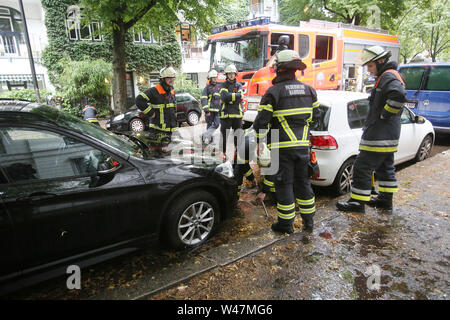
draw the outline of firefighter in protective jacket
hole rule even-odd
[[[378,77],[369,99],[370,108],[365,123],[359,149],[360,152],[355,161],[353,171],[353,181],[350,199],[346,202],[337,202],[336,206],[339,210],[346,211],[365,212],[365,204],[387,209],[392,209],[392,201],[393,195],[398,189],[394,166],[394,154],[397,150],[401,127],[400,119],[403,105],[406,100],[405,96],[404,81],[397,71],[397,63],[388,61],[391,53],[378,46],[374,46],[363,50],[361,57],[363,65],[367,65],[368,71]],[[373,170],[377,177],[379,185],[379,197],[371,200],[371,184]]]
[[[99,122],[96,116],[97,115],[97,111],[95,107],[89,104],[88,104],[83,108],[82,113],[83,111],[83,119],[89,122],[97,125],[100,126]]]
[[[268,146],[272,151],[272,163],[279,160],[279,168],[277,173],[272,176],[276,194],[278,221],[271,225],[274,231],[290,233],[294,231],[293,226],[296,203],[299,207],[303,223],[303,228],[312,232],[313,224],[313,217],[315,213],[315,196],[308,178],[309,148],[309,125],[312,120],[319,115],[316,91],[311,87],[297,80],[295,74],[296,70],[303,70],[307,67],[301,60],[297,52],[293,50],[283,50],[276,54],[276,76],[272,82],[274,86],[268,89],[261,101],[258,113],[253,125],[259,138],[263,138],[267,130],[278,130],[279,141],[271,141],[270,132],[267,136]],[[274,148],[279,150],[279,159],[274,159]]]
[[[207,130],[204,134],[204,138],[209,141],[207,143],[211,142],[213,133],[220,125],[219,112],[221,107],[220,102],[220,86],[217,81],[218,74],[216,70],[211,70],[208,75],[209,84],[204,88],[202,93],[201,100],[202,108],[205,114],[205,118],[207,125]]]
[[[139,94],[136,99],[136,105],[143,113],[148,115],[150,119],[149,125],[150,131],[159,136],[164,137],[169,137],[178,130],[178,123],[176,115],[176,104],[175,93],[173,89],[173,85],[176,74],[176,71],[171,67],[165,67],[160,72],[160,83]]]
[[[222,84],[220,92],[221,106],[220,112],[221,132],[221,142],[222,150],[226,155],[226,144],[228,135],[231,128],[235,131],[241,128],[242,125],[243,109],[242,103],[243,93],[242,83],[236,81],[237,69],[234,65],[228,65],[224,71],[226,75],[226,81]],[[234,146],[236,149],[237,143],[237,138],[235,134],[234,141]]]

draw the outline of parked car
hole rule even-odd
[[[363,93],[336,91],[318,91],[318,99],[322,113],[320,121],[316,121],[311,128],[311,135],[310,139],[312,148],[315,152],[320,168],[320,176],[312,181],[312,184],[319,186],[332,186],[339,195],[350,191],[352,178],[352,172],[354,161],[359,151],[359,144],[362,134],[362,129],[369,110],[368,94]],[[402,126],[398,150],[394,155],[395,165],[412,159],[420,162],[429,156],[434,142],[435,135],[431,123],[423,117],[416,116],[408,108],[404,106],[401,117]]]
[[[141,132],[148,129],[149,120],[148,116],[142,113],[141,110],[134,105],[124,113],[115,116],[106,121],[106,129],[113,131],[126,132],[126,131]],[[193,96],[188,93],[176,93],[177,112],[177,119],[179,123],[186,122],[192,126],[199,123],[202,112],[199,101],[194,98]]]
[[[359,152],[359,144],[362,134],[362,129],[369,109],[368,94],[355,92],[317,90],[318,100],[320,104],[321,118],[312,125],[310,139],[312,148],[315,152],[320,169],[320,176],[311,181],[313,185],[322,186],[331,186],[339,194],[344,194],[350,191],[351,185],[354,160]],[[434,142],[435,136],[432,124],[423,117],[414,115],[409,108],[404,107],[401,117],[402,126],[398,150],[395,154],[395,165],[413,159],[420,162],[429,156]],[[257,112],[249,109],[243,116],[249,122],[254,122]]]
[[[418,63],[403,65],[399,67],[399,71],[405,80],[407,95],[409,101],[407,105],[415,114],[426,117],[432,124],[436,133],[450,133],[450,62],[440,62],[438,63]]]
[[[151,150],[152,137],[150,132],[117,135],[49,106],[26,102],[0,101],[0,290],[16,285],[21,276],[37,276],[40,280],[65,273],[68,265],[75,263],[80,266],[86,266],[134,250],[141,244],[158,239],[171,248],[189,248],[200,245],[208,239],[221,221],[233,211],[237,201],[237,188],[231,164],[197,156],[192,150],[177,158],[170,157],[172,150],[184,150],[190,144],[180,140],[174,141],[164,150]]]

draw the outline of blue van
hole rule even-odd
[[[416,114],[425,117],[432,123],[436,133],[450,133],[450,62],[439,62],[437,63],[417,63],[402,65],[399,67],[399,71],[405,80],[408,101],[406,105]]]

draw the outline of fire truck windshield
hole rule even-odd
[[[237,39],[222,41],[216,41],[212,44],[211,59],[211,68],[213,68],[220,72],[222,72],[227,65],[232,63],[237,67],[238,71],[254,71],[263,67],[264,63],[264,52],[263,37],[251,37],[253,38]]]

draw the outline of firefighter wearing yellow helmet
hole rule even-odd
[[[201,99],[202,108],[204,112],[207,125],[207,131],[203,135],[202,140],[206,143],[212,143],[212,136],[215,130],[219,127],[220,123],[219,115],[220,107],[220,86],[217,81],[218,73],[215,69],[208,72],[208,79],[209,83],[207,85],[203,90],[202,94]]]
[[[284,50],[276,53],[276,77],[272,80],[273,86],[268,89],[261,100],[258,113],[253,125],[259,139],[267,139],[268,146],[272,151],[272,164],[279,162],[279,170],[275,175],[271,176],[270,189],[275,189],[278,215],[278,221],[272,224],[272,229],[277,232],[288,233],[294,232],[293,224],[297,205],[299,208],[303,223],[304,230],[313,231],[313,217],[315,213],[315,196],[308,177],[308,164],[310,160],[309,145],[309,124],[319,116],[318,105],[316,91],[311,87],[296,79],[296,70],[303,70],[307,67],[301,60],[297,52],[293,50]],[[278,130],[278,141],[271,141],[271,130]],[[278,149],[279,158],[274,160],[275,149]]]
[[[358,154],[353,167],[353,180],[350,198],[347,202],[336,202],[337,208],[342,211],[365,212],[365,204],[388,210],[393,208],[393,195],[398,189],[398,184],[395,176],[394,161],[394,154],[397,150],[401,127],[400,119],[403,105],[406,100],[404,85],[404,81],[397,71],[398,63],[389,61],[391,53],[378,46],[373,46],[363,50],[361,57],[361,64],[367,67],[369,73],[378,77],[369,99],[369,112],[366,118]],[[374,172],[379,182],[379,198],[371,199],[372,172]]]
[[[242,125],[243,111],[242,100],[243,102],[243,88],[241,83],[236,80],[236,78],[238,71],[235,65],[231,64],[225,67],[224,72],[226,75],[226,81],[222,84],[220,92],[221,106],[220,112],[221,132],[221,144],[222,150],[226,155],[226,144],[227,138],[231,131],[240,129]],[[235,134],[234,141],[234,147],[236,150],[237,142],[237,138]]]
[[[157,135],[161,137],[169,137],[178,130],[178,123],[176,115],[176,104],[175,93],[173,87],[176,72],[173,67],[165,67],[160,70],[159,76],[160,78],[160,83],[139,94],[136,99],[136,105],[143,113],[149,116],[149,130]],[[163,141],[171,141],[166,139]]]

